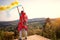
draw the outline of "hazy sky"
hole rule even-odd
[[[60,0],[19,0],[24,7],[25,11],[27,14],[29,18],[37,18],[46,17],[55,18],[60,17]]]
[[[45,16],[45,18],[49,17],[52,18],[56,18],[60,17],[60,0],[19,0],[19,1],[23,6],[26,13],[29,19],[36,18],[44,18]],[[17,9],[17,8],[14,9],[10,11],[11,10],[2,11],[4,12],[0,11],[0,21],[10,21],[19,19],[19,15]],[[14,1],[16,0],[0,0],[0,7],[2,5],[6,5],[4,4],[8,5]],[[6,15],[9,14],[8,16]],[[8,1],[9,1],[9,2],[8,3]],[[9,15],[10,15],[10,16],[9,17]]]

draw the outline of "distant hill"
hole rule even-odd
[[[43,21],[47,18],[36,18],[32,19],[29,19],[28,22],[34,22]]]
[[[16,25],[18,24],[18,20],[14,20],[16,21],[10,21],[4,22],[0,22],[0,26],[5,26]]]
[[[32,19],[30,19],[29,18],[28,23],[38,22],[43,25],[46,19],[47,18],[36,18]]]
[[[19,20],[14,20],[16,21],[12,21],[4,22],[0,22],[0,26],[5,26],[16,25],[18,24]],[[46,18],[34,18],[32,19],[28,19],[28,23],[39,22],[42,24],[45,22]],[[54,20],[56,19],[51,19]]]

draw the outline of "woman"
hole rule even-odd
[[[18,40],[22,40],[22,30],[24,30],[25,35],[25,39],[27,39],[27,29],[28,31],[27,24],[28,18],[25,12],[23,11],[21,11],[20,17],[18,25],[19,37],[20,39]]]

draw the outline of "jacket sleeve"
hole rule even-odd
[[[28,20],[28,18],[26,14],[24,16],[24,22],[27,22]]]
[[[20,15],[20,22],[23,22],[23,17],[24,16]]]

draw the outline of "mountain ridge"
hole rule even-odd
[[[4,26],[13,25],[17,25],[19,21],[20,20],[15,20],[13,21],[9,21],[3,22],[5,21],[0,21],[0,26]],[[42,24],[45,22],[46,18],[34,18],[32,19],[28,19],[28,23],[36,22],[40,22]]]

